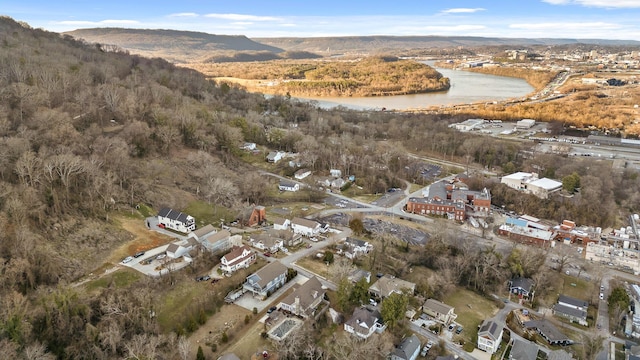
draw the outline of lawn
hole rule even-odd
[[[556,303],[559,295],[561,294],[578,299],[584,300],[589,302],[598,292],[597,285],[591,282],[571,276],[561,274],[563,275],[558,276],[558,283],[556,283],[554,287],[557,291],[550,291],[544,298],[543,303],[549,307]]]
[[[462,333],[454,336],[454,340],[460,338],[467,343],[475,344],[477,337],[478,326],[486,319],[492,317],[499,310],[493,301],[466,289],[458,289],[448,296],[443,302],[448,305],[453,306],[457,315],[456,322],[465,327]]]
[[[135,270],[128,268],[123,268],[110,274],[101,277],[101,278],[87,282],[85,286],[86,290],[89,292],[93,291],[99,288],[106,288],[112,283],[118,288],[124,288],[129,286],[137,281],[141,278],[142,274]]]
[[[300,259],[296,262],[297,265],[323,277],[327,278],[329,273],[329,268],[323,261],[319,260],[312,259],[308,257]]]
[[[159,325],[166,331],[170,331],[174,329],[176,325],[182,323],[183,315],[193,305],[193,301],[196,301],[207,296],[211,296],[212,286],[207,282],[201,283],[197,283],[193,281],[182,280],[176,282],[175,286],[163,294],[157,305],[157,317]]]
[[[196,219],[196,225],[198,228],[203,227],[209,224],[215,225],[219,225],[222,218],[226,222],[234,221],[237,217],[237,214],[222,206],[215,206],[207,203],[207,202],[198,200],[192,202],[182,211],[192,216]]]

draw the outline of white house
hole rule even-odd
[[[283,159],[286,153],[281,151],[273,151],[268,154],[266,159],[268,162],[275,163]]]
[[[415,291],[415,283],[403,280],[387,274],[385,274],[369,287],[369,292],[375,296],[379,298],[383,299],[389,296],[393,293],[400,293],[406,292],[411,296]]]
[[[338,178],[342,176],[342,171],[338,169],[330,169],[330,176],[335,177],[333,178]]]
[[[284,180],[280,180],[279,185],[278,187],[280,191],[288,191],[295,192],[299,190],[300,189],[300,185],[298,183],[291,181]]]
[[[291,222],[290,226],[293,231],[298,234],[309,237],[317,235],[321,232],[321,224],[313,220],[306,219],[302,218],[294,218]]]
[[[346,181],[342,178],[336,178],[330,182],[330,187],[333,188],[342,188],[346,183]]]
[[[231,239],[231,235],[229,231],[224,229],[214,233],[212,233],[202,238],[200,242],[207,250],[214,252],[220,252],[228,250],[232,247]]]
[[[500,344],[502,340],[503,332],[504,325],[500,323],[495,322],[492,320],[485,320],[481,326],[478,332],[478,340],[477,345],[478,349],[482,350],[491,354],[493,354],[497,351]]]
[[[299,180],[301,180],[311,175],[311,170],[307,169],[300,169],[294,173],[294,177]]]
[[[202,242],[206,237],[213,234],[217,232],[217,230],[210,224],[189,233],[189,237],[196,239],[198,242]]]
[[[344,324],[344,330],[349,333],[361,338],[366,339],[375,333],[381,333],[386,329],[386,325],[383,323],[381,313],[377,310],[368,308],[363,306],[354,310],[353,314]]]
[[[524,130],[529,129],[535,125],[536,121],[533,119],[522,119],[516,122],[516,129],[522,129]]]
[[[267,251],[272,252],[276,252],[284,246],[284,241],[280,238],[267,233],[263,234],[252,234],[250,237],[250,241],[252,246],[258,249]]]
[[[241,146],[241,150],[242,149],[249,151],[255,150],[257,147],[256,143],[250,142],[246,142]]]
[[[172,243],[167,247],[166,252],[166,254],[168,258],[176,259],[181,257],[182,256],[183,256],[189,252],[190,248],[185,246],[174,243]]]
[[[195,223],[195,219],[191,216],[175,210],[168,208],[164,208],[159,211],[158,216],[157,216],[159,224],[163,227],[171,229],[179,232],[186,233],[193,231],[196,227]]]
[[[273,229],[276,230],[285,230],[289,229],[290,224],[290,220],[289,219],[281,218],[275,218],[271,221],[273,221]]]
[[[220,268],[222,272],[228,273],[232,273],[239,269],[244,268],[248,268],[256,259],[256,254],[248,246],[244,245],[240,247],[234,246],[231,251],[225,255],[221,259],[221,263]]]
[[[373,249],[373,245],[366,241],[350,237],[345,240],[345,244],[348,249],[345,254],[348,258],[354,258],[362,255],[367,254]],[[349,257],[350,253],[351,257]]]

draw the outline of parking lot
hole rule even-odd
[[[166,250],[169,245],[168,244],[147,251],[141,256],[125,263],[120,262],[121,266],[126,266],[136,270],[146,275],[154,276],[156,277],[167,273],[170,271],[175,271],[183,268],[190,264],[190,260],[187,258],[173,259],[166,257]]]
[[[426,232],[403,225],[387,221],[365,217],[363,220],[363,224],[366,230],[372,233],[390,233],[402,240],[414,245],[424,245],[429,239],[430,235]],[[340,213],[321,218],[321,220],[329,223],[347,226],[351,218],[350,214]]]

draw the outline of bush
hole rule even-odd
[[[254,307],[252,312],[253,312],[254,315],[258,313],[257,307]]]
[[[222,333],[222,335],[221,339],[222,343],[227,343],[229,339],[227,334],[226,331]]]

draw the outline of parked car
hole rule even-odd
[[[133,255],[134,258],[137,258],[142,256],[146,253],[144,251],[140,251]]]
[[[203,275],[205,276],[200,276],[196,278],[196,281],[200,282],[201,281],[207,281],[211,279],[212,278],[208,275]]]
[[[122,263],[127,263],[133,260],[134,258],[132,256],[128,256],[122,260]]]
[[[164,259],[166,256],[166,254],[162,253],[164,254],[160,254],[155,258],[158,260]]]
[[[277,307],[273,306],[274,307],[270,307],[267,311],[267,314],[271,314],[273,312],[277,310]]]
[[[431,348],[434,344],[430,339],[427,344],[425,346],[428,350],[431,349]]]
[[[602,300],[604,299],[604,294],[602,293],[599,294],[599,299]]]
[[[461,326],[457,326],[455,333],[458,334],[459,334],[463,331],[463,327]]]
[[[422,357],[426,357],[427,354],[429,350],[426,345],[422,348],[422,350],[420,354]]]
[[[271,255],[271,253],[269,252],[265,252],[263,255],[266,257],[270,257]]]
[[[450,324],[448,327],[448,331],[453,331],[455,327],[455,326],[454,324]]]

